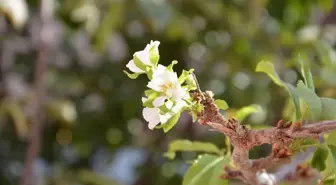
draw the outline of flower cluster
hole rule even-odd
[[[152,41],[144,48],[146,49],[134,53],[133,58],[126,66],[132,73],[124,72],[132,79],[136,79],[141,74],[146,74],[150,81],[148,82],[147,86],[149,89],[145,91],[145,97],[141,98],[144,106],[143,113],[144,119],[148,122],[148,126],[150,129],[159,128],[163,128],[165,132],[171,129],[176,123],[181,113],[185,110],[190,110],[194,103],[188,91],[196,89],[196,84],[191,75],[193,69],[187,71],[183,70],[182,74],[178,77],[177,73],[173,71],[173,67],[178,61],[173,61],[169,66],[165,66],[158,64],[159,58],[159,52],[158,48],[160,43],[159,41]]]

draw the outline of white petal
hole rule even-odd
[[[129,62],[126,66],[128,69],[129,67],[129,70],[135,73],[142,73],[146,72],[142,70],[136,66],[133,60],[129,61]]]
[[[142,63],[149,66],[153,66],[153,62],[152,64],[150,60],[149,52],[144,50],[145,51],[139,51],[134,54]]]
[[[161,92],[162,92],[162,90],[161,86],[165,84],[163,82],[162,80],[157,78],[153,78],[152,80],[148,82],[147,87],[148,87],[156,91]]]
[[[174,101],[179,101],[183,99],[188,98],[187,88],[183,88],[179,87],[181,88],[173,89],[171,93],[172,93],[172,96],[171,96]]]
[[[149,98],[142,97],[141,101],[142,99],[142,103],[145,103],[148,99]]]
[[[160,114],[160,118],[161,124],[165,124],[173,115],[168,113],[167,114],[161,115]]]
[[[154,108],[155,107],[159,107],[163,105],[164,105],[165,101],[167,98],[168,97],[162,96],[158,97],[153,101]]]
[[[159,77],[158,76],[166,71],[166,67],[160,64],[159,64],[155,70],[153,72],[153,78],[155,77]]]
[[[156,108],[144,108],[143,111],[143,115],[144,119],[148,122],[148,126],[150,129],[154,129],[154,127],[160,123],[160,119],[159,110]]]
[[[170,100],[168,100],[165,104],[165,106],[168,108],[166,109],[171,109],[173,106],[173,102]]]
[[[178,101],[176,105],[172,108],[172,112],[177,113],[179,112],[187,105],[186,102],[181,100],[182,101]]]
[[[149,51],[154,45],[154,47],[158,47],[160,43],[159,41],[153,41],[151,40],[150,44],[147,44],[144,50],[145,50]]]

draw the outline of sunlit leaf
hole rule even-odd
[[[181,115],[181,113],[178,113],[176,114],[165,123],[163,125],[163,129],[165,133],[166,133],[175,126],[179,119]]]
[[[229,107],[226,101],[224,100],[219,99],[215,100],[215,102],[216,106],[217,105],[219,109],[225,110],[229,108]]]
[[[169,144],[169,147],[168,152],[165,153],[165,156],[171,159],[175,158],[175,154],[176,152],[185,151],[192,151],[201,152],[214,153],[220,155],[221,155],[221,152],[219,148],[213,144],[211,143],[195,141],[194,142],[189,140],[175,140]]]
[[[320,119],[327,120],[332,120],[336,119],[336,99],[322,97],[321,99],[320,97],[320,99],[322,103],[322,118]]]
[[[206,185],[204,184],[211,185],[226,185],[228,184],[227,180],[224,180],[220,178],[220,176],[223,172],[223,168],[228,162],[228,160],[223,156],[217,156],[205,154],[201,155],[195,160],[186,173],[183,179],[182,185]]]
[[[254,104],[247,106],[243,107],[236,112],[235,118],[240,121],[242,121],[248,116],[253,113],[260,112],[262,111],[262,107],[259,105]]]
[[[267,74],[272,80],[275,83],[280,86],[284,86],[284,84],[278,75],[274,67],[273,63],[272,63],[268,61],[262,61],[258,63],[256,68],[256,72],[263,72]]]
[[[131,73],[133,74],[126,72],[128,71],[123,70],[123,71],[128,77],[132,79],[136,79],[139,75],[138,73]]]
[[[333,157],[334,167],[335,169],[336,167],[336,146],[332,145],[328,145],[329,148],[332,156]]]
[[[5,107],[6,107],[8,112],[12,118],[14,122],[15,126],[16,131],[17,129],[17,134],[21,137],[23,138],[27,136],[28,132],[28,123],[25,114],[20,106],[17,102],[9,100],[10,101],[6,101],[6,103]]]
[[[301,57],[299,57],[299,62],[301,66],[301,73],[304,79],[304,81],[307,87],[313,91],[314,93],[315,91],[314,83],[313,79],[312,74],[308,66],[303,62]]]
[[[288,92],[291,96],[295,106],[296,112],[296,120],[299,120],[301,117],[300,104],[298,95],[294,86],[290,84],[286,83],[283,82],[279,77],[272,63],[268,61],[262,61],[258,63],[256,68],[256,72],[263,72],[267,74],[273,81],[273,82],[282,87],[285,87]]]
[[[309,114],[311,117],[313,121],[317,121],[320,119],[322,111],[322,104],[320,98],[316,95],[314,91],[306,87],[301,80],[298,83],[297,87],[296,89],[299,96],[301,98],[306,102],[309,108]]]
[[[336,65],[336,54],[331,45],[327,42],[323,40],[320,40],[315,43],[315,47],[318,53],[320,58],[323,63],[329,66],[331,66],[335,67]]]
[[[328,150],[326,146],[322,145],[320,145],[316,150],[313,156],[311,163],[313,168],[315,168],[320,171],[323,171],[326,167],[326,163],[325,163],[328,156]]]
[[[188,77],[194,70],[195,69],[190,69],[189,71],[183,70],[181,75],[179,76],[178,80],[180,84],[182,84],[186,81]]]
[[[49,102],[48,102],[47,106],[48,112],[54,119],[59,121],[66,126],[72,126],[75,122],[77,118],[77,111],[75,106],[73,103],[73,102],[66,100],[54,100]]]
[[[167,66],[167,68],[169,71],[173,71],[173,69],[174,65],[175,65],[179,62],[175,60],[173,60],[171,64]]]

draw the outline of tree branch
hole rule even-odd
[[[239,179],[249,184],[266,184],[260,181],[260,175],[265,179],[265,174],[267,174],[264,170],[269,168],[276,164],[285,164],[291,162],[292,151],[288,146],[296,139],[312,138],[319,139],[324,134],[336,129],[336,120],[323,121],[303,126],[301,122],[293,123],[289,122],[284,124],[281,120],[276,127],[262,130],[250,130],[235,119],[226,119],[220,112],[214,101],[212,92],[206,90],[205,95],[201,92],[193,94],[194,100],[199,100],[204,107],[204,109],[198,116],[200,124],[208,125],[224,134],[230,138],[231,143],[234,147],[232,154],[232,159],[234,163],[238,168],[237,170],[226,169],[227,174],[223,175],[223,177]],[[297,169],[286,172],[282,171],[268,179],[267,184],[275,184],[280,182],[273,182],[280,180],[306,178],[314,174],[310,167],[301,168],[297,167],[301,160],[294,160],[290,167],[291,169]],[[253,147],[265,144],[272,144],[272,152],[268,157],[255,160],[249,160],[248,155],[249,152]],[[303,158],[305,159],[313,153],[314,149],[309,149],[308,155],[304,153]]]

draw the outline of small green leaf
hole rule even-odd
[[[301,73],[304,79],[304,81],[307,87],[313,91],[314,93],[315,91],[314,83],[313,79],[312,74],[308,66],[303,63],[305,62],[303,62],[301,57],[299,55],[299,62],[301,66]]]
[[[313,156],[311,163],[313,168],[315,168],[320,171],[322,171],[326,168],[326,164],[325,163],[328,156],[328,150],[326,146],[322,145],[320,145],[316,150]]]
[[[332,145],[328,145],[329,148],[332,156],[333,157],[334,167],[335,169],[336,167],[336,146]]]
[[[180,113],[178,113],[171,117],[167,122],[163,124],[163,129],[166,134],[169,130],[171,130],[174,125],[176,125],[176,124],[178,121],[181,115],[181,111]]]
[[[320,119],[325,120],[332,120],[336,119],[336,99],[322,97],[321,99],[320,97],[320,99],[322,103],[322,118]]]
[[[195,70],[193,69],[188,70],[190,71],[183,70],[182,73],[178,79],[179,83],[182,84],[187,80],[188,80],[188,76]]]
[[[306,87],[301,80],[298,83],[296,90],[297,90],[299,97],[303,99],[307,104],[309,108],[309,115],[310,115],[312,120],[315,121],[321,120],[320,119],[322,112],[322,104],[320,98],[316,95],[314,91]],[[304,118],[302,119],[307,119],[305,118]]]
[[[150,57],[150,61],[156,66],[157,65],[160,58],[158,47],[153,46],[150,50],[149,53]]]
[[[135,79],[141,74],[137,73],[133,73],[133,74],[126,72],[128,71],[123,70],[123,71],[128,77],[132,79]]]
[[[219,109],[225,110],[229,108],[229,107],[226,101],[225,100],[217,99],[217,101],[216,99],[214,103],[218,106]]]
[[[27,135],[29,131],[28,123],[27,120],[26,116],[24,112],[20,106],[18,102],[9,100],[4,102],[5,108],[7,108],[8,114],[10,114],[13,120],[17,133],[20,137],[25,138]]]
[[[253,113],[260,112],[262,111],[262,107],[259,105],[254,104],[247,106],[243,107],[236,112],[235,118],[240,121],[242,121],[248,116]]]
[[[153,108],[154,107],[152,102],[159,96],[159,93],[157,92],[153,92],[150,94],[149,95],[147,98],[147,102],[146,100],[143,104],[144,108],[145,107]]]
[[[222,156],[220,157],[212,155],[204,154],[205,155],[201,155],[195,160],[186,173],[183,179],[182,185],[206,185],[204,184],[212,185],[226,185],[228,184],[227,180],[224,180],[220,178],[221,173],[223,173],[223,167],[229,162],[226,158]]]
[[[300,105],[299,98],[296,91],[295,87],[293,85],[286,83],[283,82],[279,77],[272,63],[268,61],[262,61],[258,63],[256,68],[256,72],[263,72],[267,74],[272,80],[273,82],[282,87],[285,87],[288,92],[291,96],[293,100],[295,106],[296,112],[296,120],[298,120],[301,118]]]
[[[293,85],[286,83],[284,83],[287,88],[287,90],[291,96],[295,106],[296,116],[296,120],[300,120],[301,119],[301,115],[300,106],[299,96],[297,92],[295,87]]]
[[[331,180],[333,181],[330,181],[330,184],[336,185],[336,179],[335,181],[336,173],[336,146],[332,145],[328,145],[334,164],[333,167],[333,174],[331,175],[331,179],[330,177],[326,179]]]
[[[146,97],[147,95],[147,97],[154,93],[157,93],[155,90],[149,89],[144,91]]]
[[[165,156],[171,159],[175,158],[175,153],[181,151],[192,151],[201,152],[214,153],[220,155],[221,155],[221,152],[219,148],[213,144],[211,143],[195,141],[193,142],[189,140],[175,140],[169,144],[169,148],[167,153],[165,153]]]
[[[331,66],[335,67],[336,65],[336,54],[334,50],[331,45],[327,42],[323,40],[320,40],[315,43],[315,47],[320,58],[323,63],[329,66]]]
[[[272,63],[268,61],[262,61],[258,63],[256,68],[256,72],[263,72],[267,74],[273,81],[275,83],[280,86],[284,86],[283,82],[282,81],[278,75],[274,67],[273,63]]]
[[[173,71],[174,64],[175,65],[179,62],[175,60],[173,60],[171,64],[168,66],[167,67],[167,68],[169,71]]]
[[[144,71],[148,71],[148,69],[146,65],[136,56],[136,52],[133,57],[134,64],[140,69]]]

